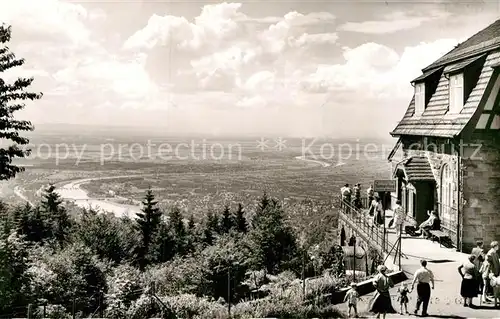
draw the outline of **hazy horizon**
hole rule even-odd
[[[79,134],[86,133],[96,135],[105,133],[126,134],[142,136],[150,134],[157,136],[158,135],[169,137],[204,137],[209,138],[213,137],[244,138],[261,138],[259,137],[274,138],[280,137],[287,138],[307,138],[330,139],[345,139],[354,140],[358,139],[379,140],[391,141],[396,139],[387,132],[379,135],[371,134],[366,135],[354,134],[310,135],[281,134],[265,132],[242,133],[232,132],[221,133],[197,132],[181,132],[169,131],[164,129],[147,126],[108,125],[100,124],[82,124],[60,123],[33,123],[35,128],[34,131],[25,133],[25,135],[32,137],[49,133],[61,133],[59,134],[70,133]]]

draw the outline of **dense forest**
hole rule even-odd
[[[286,221],[286,213],[280,202],[263,193],[251,219],[241,204],[233,209],[227,206],[218,211],[209,211],[203,220],[184,219],[180,210],[174,206],[166,212],[159,209],[152,191],[145,193],[141,212],[134,219],[120,218],[91,209],[81,209],[63,201],[53,187],[49,186],[38,206],[10,207],[3,202],[0,207],[1,216],[0,263],[0,312],[3,317],[60,318],[86,317],[129,318],[161,317],[166,318],[229,318],[272,317],[303,318],[308,317],[338,317],[342,315],[323,296],[345,285],[342,254],[332,242],[309,248]],[[307,285],[302,285],[301,277],[315,277],[307,281]]]

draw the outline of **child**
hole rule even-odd
[[[400,314],[403,315],[403,305],[405,309],[405,313],[408,314],[407,305],[409,301],[408,297],[408,293],[411,291],[408,288],[407,283],[403,283],[399,289],[398,288],[399,297],[398,295],[398,300],[400,304]]]
[[[357,302],[359,298],[359,294],[357,291],[357,287],[356,283],[351,283],[351,289],[347,291],[345,297],[344,302],[348,301],[348,317],[351,317],[351,308],[352,310],[353,308],[356,319],[358,317],[357,308]]]
[[[490,272],[489,270],[490,268],[489,262],[483,258],[483,261],[479,270],[479,274],[481,278],[482,282],[481,288],[482,292],[479,299],[480,305],[482,305],[482,301],[487,302],[489,301],[487,297],[487,292],[489,285],[489,280],[488,276]]]

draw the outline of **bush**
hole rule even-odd
[[[106,311],[106,316],[112,318],[124,318],[126,311],[129,308],[133,301],[137,300],[142,295],[143,289],[140,270],[128,265],[123,265],[116,268],[111,276],[108,276],[107,280],[109,287],[108,293],[106,296],[106,302],[107,306]]]
[[[201,261],[199,256],[189,256],[191,257],[177,258],[161,265],[151,267],[147,269],[144,276],[146,286],[153,282],[155,283],[156,293],[160,295],[193,294],[197,295],[201,294],[203,280],[202,275]]]

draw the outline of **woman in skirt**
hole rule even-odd
[[[380,313],[384,319],[387,313],[396,313],[392,305],[389,289],[393,287],[394,285],[392,281],[386,274],[387,269],[383,264],[377,267],[378,273],[373,280],[373,284],[376,288],[376,292],[373,298],[370,303],[370,312],[377,314],[376,318],[380,318]]]
[[[478,295],[478,288],[477,273],[478,271],[474,263],[476,257],[473,255],[468,256],[468,260],[458,267],[458,271],[462,278],[461,289],[460,291],[461,295],[464,299],[464,307],[469,307],[473,306],[472,299]]]

